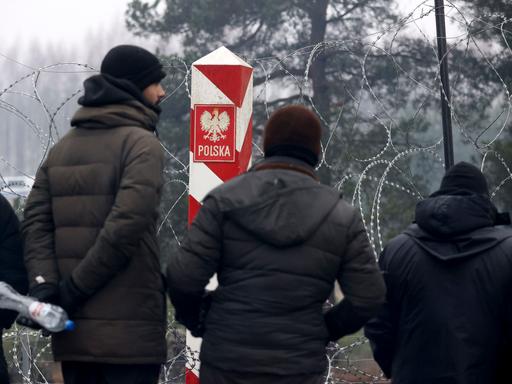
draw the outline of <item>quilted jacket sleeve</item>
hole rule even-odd
[[[336,340],[343,336],[357,331],[371,318],[378,312],[385,299],[386,290],[384,281],[375,259],[361,218],[358,212],[352,208],[352,219],[348,228],[346,238],[346,246],[337,278],[344,296],[343,300],[326,313],[325,318],[331,340]]]
[[[47,170],[47,164],[45,161],[39,169],[36,175],[35,182],[26,202],[22,227],[23,242],[25,247],[24,258],[28,274],[30,287],[32,288],[40,282],[35,279],[40,277],[47,283],[58,284],[59,276],[55,255],[54,242],[54,232],[55,228],[52,213],[52,203]]]
[[[205,305],[208,305],[209,298],[205,293],[205,289],[210,279],[217,271],[221,254],[222,230],[222,214],[213,198],[206,198],[197,216],[193,222],[180,252],[172,256],[168,266],[167,273],[169,295],[176,311],[175,318],[195,334],[201,322],[201,312],[205,310]]]

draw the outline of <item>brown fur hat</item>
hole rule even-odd
[[[320,120],[315,113],[308,108],[302,105],[290,105],[277,110],[272,114],[267,123],[264,130],[263,149],[266,157],[277,156],[289,156],[298,158],[308,163],[313,166],[317,164],[321,150],[321,141],[322,129]]]

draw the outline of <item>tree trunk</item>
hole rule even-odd
[[[321,53],[316,55],[310,69],[310,78],[312,82],[313,96],[313,102],[322,119],[323,135],[323,143],[325,144],[329,135],[330,112],[329,87],[326,74],[327,57]],[[311,21],[311,37],[310,44],[313,45],[324,42],[325,38],[327,23],[327,8],[330,0],[317,0],[312,3],[309,14]],[[331,178],[329,170],[325,167],[320,170],[320,178],[325,184],[330,184]]]
[[[310,77],[312,81],[313,91],[313,100],[318,111],[327,122],[329,121],[329,107],[328,88],[329,88],[326,76],[326,68],[327,60],[325,55],[319,54],[312,63],[310,70]],[[316,0],[310,10],[311,26],[311,37],[310,44],[313,45],[324,42],[325,38],[327,23],[327,7],[329,3],[329,0]]]

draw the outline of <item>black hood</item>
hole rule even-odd
[[[161,109],[158,105],[154,105],[146,100],[141,91],[130,81],[116,78],[106,74],[100,74],[90,77],[84,81],[84,95],[78,99],[78,104],[87,107],[99,107],[114,104],[123,104],[133,100],[138,101],[160,115]]]
[[[496,210],[487,196],[476,194],[466,195],[443,195],[430,197],[417,204],[416,211],[416,224],[411,225],[404,233],[409,236],[423,249],[432,256],[444,260],[452,260],[475,255],[494,247],[510,236],[510,231],[494,226]]]
[[[438,237],[451,237],[456,236],[470,232],[479,228],[491,226],[494,224],[495,209],[489,198],[483,195],[475,194],[469,194],[465,195],[443,195],[430,197],[418,203],[416,207],[416,223],[424,230]]]
[[[120,80],[107,75],[98,75],[87,79],[84,83],[85,94],[78,101],[83,107],[76,112],[71,121],[71,125],[79,128],[90,129],[110,129],[122,126],[138,126],[147,130],[156,132],[156,125],[158,121],[159,113],[159,108],[147,102],[140,91],[130,82],[125,80]]]
[[[340,195],[330,188],[319,183],[309,175],[289,169],[269,169],[250,172],[217,189],[215,194],[225,215],[231,220],[266,243],[279,247],[287,247],[300,244],[312,236],[340,200]],[[290,158],[278,157],[271,160],[307,167],[313,172],[313,168],[301,161]],[[221,199],[224,194],[227,199]]]
[[[494,227],[486,227],[452,238],[438,238],[423,230],[415,223],[407,228],[404,234],[411,237],[417,244],[431,256],[443,261],[456,260],[477,255],[495,247],[507,238],[512,237],[512,233],[509,227],[502,226]]]

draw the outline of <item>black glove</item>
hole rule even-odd
[[[324,314],[324,318],[329,334],[329,341],[335,341],[344,336],[357,332],[368,320],[370,316],[363,316],[355,310],[353,305],[346,299],[344,299],[325,313]]]
[[[59,288],[56,284],[50,283],[42,283],[33,287],[29,292],[29,296],[32,297],[41,302],[49,303],[59,305]]]
[[[206,318],[211,306],[213,298],[211,291],[205,291],[205,293],[200,304],[199,321],[195,329],[191,330],[191,334],[195,337],[203,337],[206,329],[205,324]]]
[[[190,294],[184,294],[176,290],[171,290],[169,294],[173,305],[175,309],[175,319],[186,327],[194,337],[203,337],[205,330],[205,320],[212,302],[212,294],[207,291],[201,296]]]
[[[74,282],[70,275],[69,277],[61,281],[59,285],[60,297],[60,305],[66,312],[70,316],[87,300],[88,296],[79,289]]]

